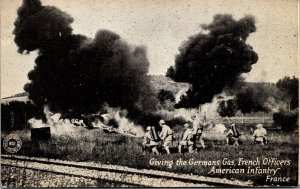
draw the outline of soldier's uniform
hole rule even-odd
[[[203,134],[203,127],[200,122],[201,121],[197,121],[196,122],[195,117],[192,118],[193,122],[193,130],[194,134],[193,132],[194,136],[193,134],[194,145],[194,149],[196,149],[196,145],[198,141],[199,142],[202,148],[205,149],[205,145],[202,134]]]
[[[266,129],[262,127],[264,126],[261,124],[259,124],[256,126],[257,128],[254,132],[252,136],[253,142],[255,143],[259,143],[263,145],[267,143],[267,136],[266,138],[267,133]]]
[[[236,124],[231,124],[229,131],[227,132],[226,139],[226,143],[230,145],[235,145],[237,146],[243,142],[239,140],[239,136],[240,136],[239,132],[236,130],[235,125]]]
[[[159,136],[163,142],[163,146],[167,152],[169,155],[170,153],[170,149],[168,148],[172,145],[173,139],[173,132],[171,128],[168,125],[164,124],[166,123],[162,120],[161,119],[159,123],[162,128],[162,130]]]
[[[184,133],[182,137],[182,139],[180,142],[179,140],[178,151],[180,153],[182,152],[182,148],[183,146],[187,146],[189,151],[189,153],[195,152],[194,151],[194,139],[193,141],[194,133],[193,128],[191,128],[189,124],[186,123],[184,126],[186,127],[186,131]]]
[[[144,136],[142,145],[144,149],[144,153],[146,152],[147,148],[150,148],[154,155],[155,154],[159,154],[157,147],[158,146],[158,142],[156,142],[151,132],[151,127],[148,126],[146,130],[147,130],[147,131]]]

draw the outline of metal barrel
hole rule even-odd
[[[233,134],[235,137],[239,136],[239,134],[236,128],[236,125],[234,125],[232,126]]]
[[[154,140],[157,141],[159,140],[158,134],[154,126],[152,126],[151,129]]]
[[[34,141],[45,140],[49,140],[51,137],[50,127],[43,127],[41,128],[32,128],[31,131],[31,140]]]

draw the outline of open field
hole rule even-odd
[[[211,170],[213,166],[197,165],[188,165],[184,166],[176,165],[171,166],[165,165],[151,165],[149,161],[153,158],[158,160],[173,161],[180,159],[189,161],[191,159],[206,161],[227,159],[237,162],[239,158],[250,160],[269,158],[277,158],[281,160],[291,160],[290,166],[269,166],[261,165],[260,168],[281,168],[277,175],[287,176],[291,176],[291,181],[288,183],[269,183],[269,185],[297,185],[298,163],[298,133],[293,133],[285,134],[278,131],[269,130],[269,142],[266,146],[255,145],[251,144],[249,131],[249,127],[242,127],[238,125],[239,129],[243,135],[244,144],[238,147],[226,146],[221,137],[211,136],[208,134],[204,137],[207,147],[206,149],[201,149],[197,153],[189,154],[188,153],[182,154],[175,153],[170,155],[164,154],[158,156],[148,155],[142,155],[141,138],[133,138],[118,134],[111,134],[102,132],[102,130],[83,130],[76,135],[71,136],[67,135],[53,136],[50,141],[37,143],[30,141],[30,136],[29,132],[18,131],[17,134],[22,137],[23,143],[23,147],[17,154],[22,155],[75,161],[93,161],[107,164],[120,165],[141,169],[143,168],[168,171],[173,172],[215,177],[236,178],[242,180],[252,180],[258,185],[265,184],[266,174],[249,174],[245,173],[233,174],[208,174]],[[174,147],[173,151],[176,151],[177,142],[181,136],[180,131],[182,130],[180,126],[176,126],[172,129],[177,133],[175,137]],[[235,165],[222,165],[218,168],[247,168],[247,166],[239,166]]]

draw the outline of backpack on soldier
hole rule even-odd
[[[161,141],[160,140],[159,136],[154,126],[152,126],[151,129],[152,133],[151,131],[152,138],[154,139],[155,142]]]

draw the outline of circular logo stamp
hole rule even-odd
[[[9,153],[16,153],[20,150],[22,145],[22,141],[20,137],[18,135],[14,134],[10,134],[6,136],[5,137],[3,141],[3,146],[5,151]]]

